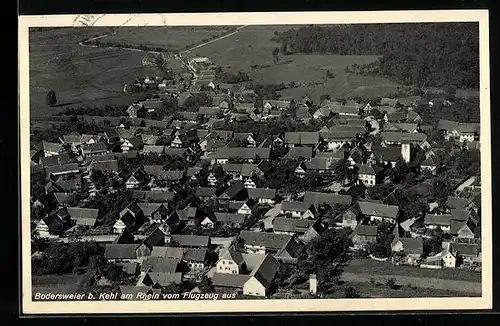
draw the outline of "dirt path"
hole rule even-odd
[[[355,273],[343,272],[341,278],[346,282],[369,283],[372,278],[379,282],[384,282],[389,279],[393,278],[396,282],[397,285],[409,285],[421,288],[427,288],[441,290],[448,290],[460,292],[464,292],[476,295],[481,295],[482,287],[481,283],[477,282],[464,281],[441,279],[436,278],[418,277],[395,275],[376,275],[360,273]]]
[[[195,46],[184,51],[182,52],[189,51],[190,51],[204,46],[220,40],[226,38],[235,34],[239,32],[239,30],[243,28],[249,26],[247,25],[237,27],[235,31],[212,40],[206,42]]]

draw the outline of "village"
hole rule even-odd
[[[481,171],[469,171],[473,160],[461,162],[479,151],[480,123],[445,120],[430,122],[423,120],[417,108],[445,107],[454,103],[444,96],[428,99],[419,95],[371,100],[325,98],[315,102],[305,93],[300,101],[261,95],[263,91],[221,81],[222,70],[209,58],[182,53],[173,58],[179,63],[169,76],[147,76],[135,82],[125,81],[124,93],[133,89],[148,89],[148,98],[129,105],[122,116],[74,114],[72,122],[92,125],[97,132],[86,134],[75,131],[31,144],[32,191],[31,210],[33,265],[45,266],[47,243],[95,242],[104,247],[102,264],[113,264],[122,268],[126,281],[115,282],[122,294],[172,292],[215,293],[235,293],[239,297],[271,298],[280,295],[300,294],[306,297],[323,297],[331,284],[328,278],[351,259],[364,259],[380,264],[430,271],[426,275],[446,270],[462,270],[468,273],[481,273]],[[88,285],[108,287],[112,282],[101,275],[98,268],[88,267],[79,272],[89,276]],[[454,179],[441,177],[444,172],[459,170]],[[143,65],[154,65],[161,60],[144,58]],[[45,241],[39,248],[34,244]]]

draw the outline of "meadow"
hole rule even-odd
[[[161,26],[152,27],[148,26],[139,28],[133,27],[121,27],[117,28],[110,34],[105,37],[98,40],[98,42],[115,43],[126,43],[134,46],[161,47],[170,52],[177,52],[219,36],[228,33],[236,27],[226,26]]]
[[[144,52],[133,51],[111,48],[103,48],[85,47],[78,44],[82,40],[109,32],[109,28],[93,27],[91,28],[64,28],[41,31],[30,31],[30,51],[29,55],[30,75],[30,108],[32,117],[48,115],[56,113],[68,106],[79,105],[99,106],[108,105],[124,105],[129,104],[142,97],[140,94],[123,94],[123,84],[132,82],[137,78],[156,72],[155,69],[143,67],[141,61],[145,54]],[[49,108],[44,98],[49,90],[53,90],[57,93],[58,106]]]

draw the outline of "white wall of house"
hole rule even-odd
[[[358,180],[359,180],[366,186],[372,186],[376,184],[376,179],[375,175],[365,174],[359,174],[358,176]]]
[[[266,204],[270,205],[274,204],[274,200],[273,199],[265,198],[259,198],[258,201],[259,204]]]
[[[266,290],[264,286],[254,277],[253,276],[244,284],[243,289],[243,295],[261,296],[265,296],[266,294]]]
[[[234,274],[239,274],[239,266],[232,260],[226,259],[222,259],[217,262],[216,267],[216,271],[217,273]]]
[[[443,260],[444,267],[451,268],[455,268],[456,266],[456,257],[449,252],[447,254],[443,256],[442,260]]]
[[[251,245],[245,244],[245,249],[247,253],[264,254],[266,253],[266,248],[265,246],[255,245]]]
[[[441,229],[444,233],[449,233],[450,231],[450,225],[439,225]],[[438,225],[426,225],[426,228],[432,230],[437,229]]]

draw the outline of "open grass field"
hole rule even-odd
[[[151,47],[161,47],[168,51],[177,52],[219,36],[229,32],[236,27],[227,26],[153,26],[139,28],[133,27],[120,27],[115,29],[112,34],[98,40],[98,42],[117,43],[124,43],[137,46],[141,45]]]
[[[287,30],[291,26],[246,26],[233,35],[196,49],[193,53],[211,58],[215,63],[228,70],[247,72],[255,82],[266,83],[287,83],[293,81],[304,82],[308,84],[298,88],[282,90],[281,94],[286,97],[299,98],[307,93],[316,101],[323,94],[328,94],[339,97],[358,96],[371,97],[382,96],[396,91],[398,85],[384,78],[354,75],[345,73],[346,66],[354,63],[363,64],[376,60],[377,56],[350,56],[328,55],[297,55],[281,56],[277,64],[273,63],[272,50],[280,45],[272,41],[275,31]],[[335,74],[335,78],[327,79],[325,74],[329,70]]]
[[[30,51],[29,55],[30,73],[30,107],[32,116],[47,115],[53,114],[68,106],[75,105],[88,105],[92,106],[113,105],[124,105],[129,104],[143,96],[138,94],[126,94],[122,91],[124,83],[131,82],[135,79],[156,72],[151,68],[142,67],[141,61],[145,54],[144,52],[131,51],[119,49],[84,47],[77,43],[90,37],[109,32],[108,28],[93,27],[89,28],[64,28],[30,32]],[[46,92],[53,90],[57,93],[58,107],[48,108],[45,101]]]
[[[473,282],[480,283],[481,281],[481,273],[458,269],[447,269],[435,270],[405,266],[394,266],[389,261],[385,262],[379,262],[368,258],[366,259],[355,259],[350,261],[348,265],[342,270],[347,273],[363,273],[370,274],[375,276],[380,275],[398,275],[412,277],[432,278],[449,280]]]

